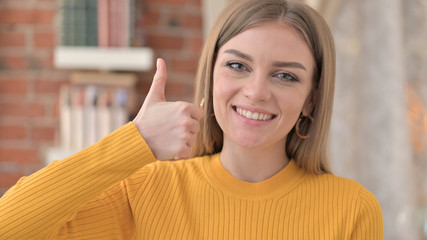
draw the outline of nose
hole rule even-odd
[[[258,74],[256,75],[255,75],[246,82],[244,87],[243,90],[243,94],[248,98],[253,101],[266,101],[270,99],[271,97],[271,93],[269,89],[268,82],[267,78],[261,75],[262,74]]]

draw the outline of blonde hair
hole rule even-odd
[[[206,40],[200,59],[196,79],[195,103],[199,104],[204,98],[204,117],[201,122],[201,130],[198,135],[196,145],[193,149],[193,156],[199,156],[221,152],[223,141],[223,133],[214,116],[212,97],[213,79],[213,73],[217,52],[225,43],[238,34],[250,28],[266,22],[277,21],[283,22],[296,30],[309,47],[314,57],[315,63],[315,70],[313,76],[314,107],[311,114],[315,121],[302,121],[299,128],[302,133],[310,134],[310,138],[302,139],[295,134],[295,126],[288,134],[286,144],[286,152],[289,158],[294,159],[298,166],[305,169],[309,172],[318,174],[331,172],[327,152],[327,144],[332,112],[335,76],[335,50],[332,35],[324,19],[314,10],[298,0],[237,0],[228,6],[219,16]]]

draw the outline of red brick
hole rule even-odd
[[[149,35],[151,36],[147,36],[148,47],[149,46],[156,49],[179,49],[183,48],[184,41],[182,37],[171,36],[165,35]]]
[[[22,173],[15,173],[17,172],[11,173],[4,173],[0,172],[0,188],[9,188],[16,184],[17,182],[23,175]]]
[[[0,139],[3,140],[14,140],[25,139],[26,135],[26,128],[25,126],[7,125],[3,125],[5,126],[0,126]]]
[[[32,56],[29,61],[31,63],[29,64],[32,69],[52,69],[53,67],[53,54],[50,54],[46,56]]]
[[[150,2],[155,3],[173,4],[178,4],[183,5],[188,1],[186,0],[145,0],[145,2],[150,3]]]
[[[34,46],[38,48],[54,48],[56,44],[55,39],[55,34],[51,32],[47,32],[49,33],[35,33],[34,36]]]
[[[2,197],[7,191],[9,187],[5,188],[0,188],[0,197]]]
[[[0,23],[5,24],[52,24],[54,19],[55,14],[55,10],[45,9],[26,9],[13,8],[9,9],[0,9]]]
[[[45,115],[45,109],[43,105],[35,103],[24,104],[18,103],[0,103],[0,116],[5,116],[26,117],[41,117]]]
[[[32,13],[31,23],[42,24],[52,24],[54,21],[56,10],[57,9],[35,9],[37,10],[33,10]]]
[[[0,94],[11,95],[23,95],[27,94],[28,88],[27,80],[17,79],[8,79],[6,80],[0,80]]]
[[[181,98],[184,96],[185,90],[185,84],[183,83],[172,82],[168,82],[166,86],[165,93],[166,97],[177,98]]]
[[[154,26],[158,25],[160,17],[160,14],[157,12],[148,12],[144,13],[142,18],[141,19],[140,26]]]
[[[3,9],[1,10],[0,11],[0,23],[7,24],[27,23],[28,23],[29,15],[29,11],[26,9]]]
[[[171,70],[178,72],[189,73],[191,73],[195,74],[197,69],[198,61],[198,59],[194,58],[196,59],[176,59],[172,60],[170,66]]]
[[[197,36],[199,37],[194,37],[188,41],[190,41],[191,50],[195,53],[199,55],[201,54],[202,49],[204,41],[202,36]]]
[[[53,127],[36,127],[32,129],[32,139],[37,141],[40,140],[48,141],[53,142],[55,137],[55,128]]]
[[[55,102],[52,106],[52,117],[55,119],[59,119],[59,111],[60,101],[58,97]]]
[[[23,33],[9,32],[4,32],[0,33],[0,47],[21,47],[25,46],[25,36]]]
[[[202,18],[200,14],[189,14],[177,12],[176,14],[172,14],[169,18],[169,25],[172,27],[178,27],[182,29],[202,29]]]
[[[34,89],[36,93],[37,93],[58,94],[61,86],[64,82],[55,81],[43,80],[37,80],[34,83],[35,85]]]
[[[25,57],[21,56],[3,56],[1,60],[5,65],[8,69],[13,70],[22,70],[27,68],[28,66],[27,60]]]
[[[50,52],[48,56],[47,56],[42,59],[40,59],[40,63],[43,64],[44,68],[53,68],[54,66],[54,56],[53,52]]]
[[[137,94],[143,96],[147,94],[149,90],[151,85],[151,81],[146,80],[137,82],[135,87]],[[149,79],[147,78],[142,78],[145,79]]]
[[[202,0],[193,0],[192,3],[193,4],[196,6],[201,6],[202,4]]]
[[[0,148],[0,162],[14,162],[22,164],[36,163],[40,163],[40,159],[38,155],[38,151],[35,149],[8,149]]]
[[[182,22],[182,27],[189,28],[193,28],[202,29],[203,25],[202,24],[202,19],[201,15],[184,15],[181,20]]]

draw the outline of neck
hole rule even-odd
[[[249,149],[234,145],[235,144],[226,144],[228,143],[226,139],[224,139],[223,148],[220,155],[220,159],[222,164],[227,171],[236,178],[243,181],[255,183],[269,179],[276,174],[288,164],[289,160],[285,151],[285,145],[281,145],[281,147],[259,148]]]

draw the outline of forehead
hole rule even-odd
[[[295,30],[287,24],[280,22],[266,22],[250,28],[240,33],[233,37],[220,48],[218,53],[221,54],[229,48],[237,49],[246,53],[255,55],[253,57],[260,57],[265,60],[271,59],[278,60],[298,60],[302,61],[307,65],[314,65],[314,60],[313,55],[307,44]]]

